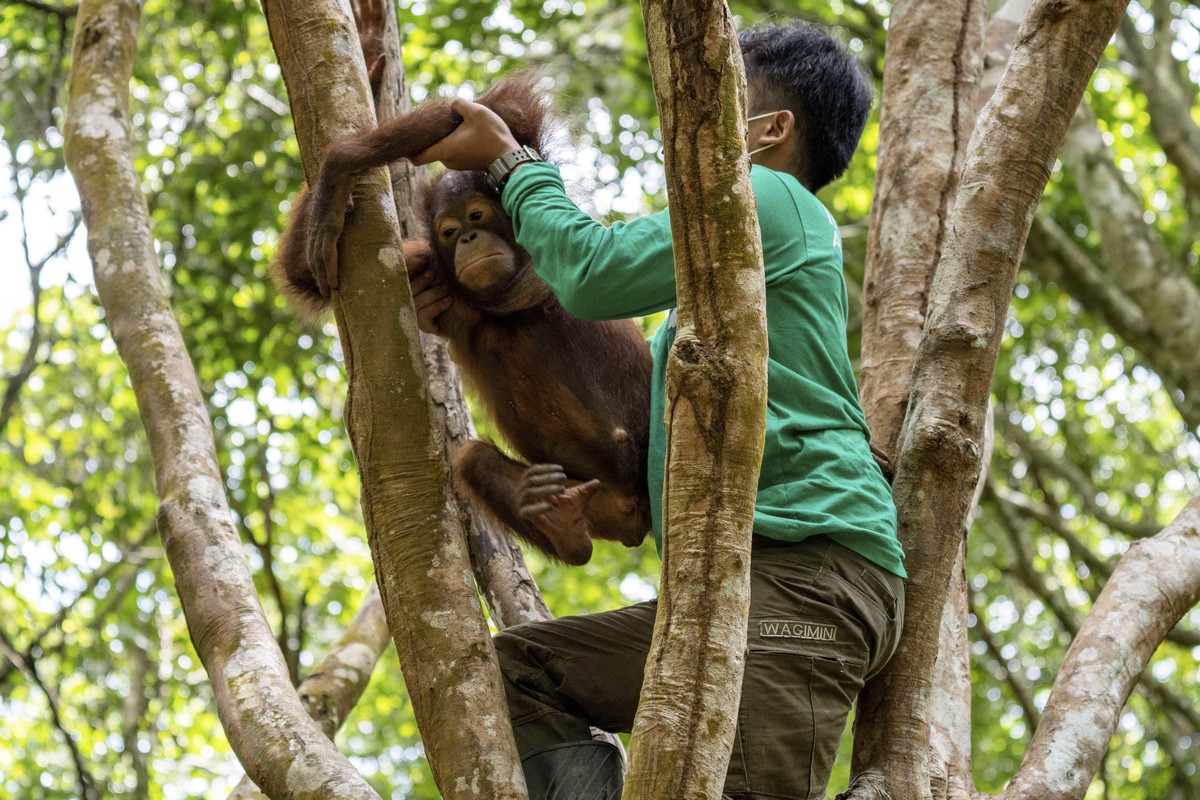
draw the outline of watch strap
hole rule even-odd
[[[521,148],[504,154],[491,163],[485,173],[488,184],[498,193],[500,193],[515,167],[525,163],[541,161],[542,159],[534,149],[528,146],[522,146]]]

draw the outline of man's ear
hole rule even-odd
[[[795,116],[792,111],[784,109],[778,111],[770,117],[765,120],[758,139],[758,146],[764,146],[770,144],[781,144],[796,134]]]

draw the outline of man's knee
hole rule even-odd
[[[547,647],[538,643],[537,629],[539,623],[528,623],[501,630],[493,638],[500,668],[506,682],[519,680],[522,675],[539,674],[546,672],[546,659],[552,658],[552,654]]]

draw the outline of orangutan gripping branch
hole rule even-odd
[[[450,340],[452,356],[483,403],[502,436],[524,461],[513,460],[491,444],[476,440],[459,451],[452,464],[456,485],[474,504],[544,552],[569,564],[583,564],[591,557],[593,536],[637,546],[650,528],[646,473],[651,358],[638,327],[630,321],[583,322],[567,313],[534,271],[531,258],[515,241],[509,219],[483,173],[445,171],[426,188],[423,199],[427,241],[406,241],[404,248],[414,296],[424,327]],[[355,175],[401,158],[411,158],[446,136],[462,121],[446,102],[437,100],[369,131],[336,142],[328,151],[312,193],[301,193],[271,269],[277,282],[303,315],[310,318],[327,310],[330,291],[337,288],[337,244]],[[479,100],[502,116],[519,143],[542,149],[548,128],[546,102],[525,80],[506,80]]]

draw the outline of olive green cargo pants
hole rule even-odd
[[[903,580],[823,536],[793,544],[755,537],[752,555],[748,652],[734,744],[724,789],[726,797],[822,799],[848,715],[863,682],[883,667],[896,648],[903,616]],[[656,611],[656,600],[613,611],[515,626],[495,636],[518,748],[523,755],[554,744],[590,739],[590,725],[611,732],[630,732],[638,702]]]

